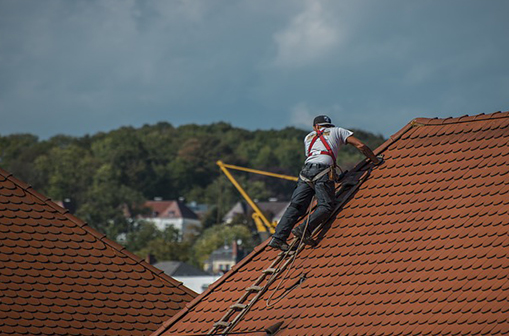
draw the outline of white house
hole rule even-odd
[[[197,215],[182,202],[178,200],[155,200],[153,201],[147,201],[144,206],[151,209],[152,213],[141,217],[144,218],[143,219],[154,223],[158,229],[163,230],[170,226],[175,228],[180,231],[182,238],[197,231],[201,223]]]

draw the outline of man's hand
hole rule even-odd
[[[384,161],[384,156],[382,155],[377,155],[376,158],[377,158],[377,162],[373,162],[374,165],[377,166],[381,165]]]
[[[346,139],[346,143],[352,145],[358,149],[362,154],[372,161],[375,165],[379,165],[381,162],[374,154],[370,148],[359,140],[353,136],[351,135]]]

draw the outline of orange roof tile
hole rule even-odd
[[[175,314],[196,296],[194,292],[105,237],[74,216],[5,171],[0,168],[0,334],[5,335],[149,335],[164,321]]]
[[[465,335],[506,333],[509,328],[509,112],[441,119],[415,119],[375,151],[384,154],[386,162],[373,170],[354,195],[335,216],[330,228],[315,248],[307,247],[299,253],[288,275],[280,274],[278,278],[231,331],[236,332],[260,331],[279,322],[283,322],[277,335]],[[277,252],[266,247],[265,242],[180,312],[161,326],[153,335],[186,335],[209,332],[213,326],[245,292],[277,256]],[[267,299],[272,293],[276,297],[287,294],[268,308]],[[366,171],[369,166],[362,163],[355,168],[359,172]],[[277,283],[284,277],[281,289],[274,293]]]

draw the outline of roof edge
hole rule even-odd
[[[48,197],[38,192],[30,185],[18,179],[12,174],[1,168],[0,169],[0,174],[21,188],[26,192],[39,199],[74,223],[76,224],[94,236],[106,245],[136,262],[136,263],[141,265],[154,274],[159,279],[181,289],[188,294],[196,298],[197,293],[183,285],[183,283],[176,280],[165,274],[163,271],[156,268],[148,263],[143,259],[130,252],[124,247],[108,238],[103,234],[90,227],[88,224],[77,217],[71,214],[68,210],[63,208],[54,202]]]
[[[259,253],[264,250],[270,239],[270,238],[257,246],[255,248],[250,254],[243,258],[240,262],[236,264],[224,275],[210,286],[202,293],[189,303],[185,307],[172,317],[166,321],[153,333],[149,336],[159,336],[166,331],[183,316],[205,297],[217,287],[224,282],[237,271],[236,270],[248,262]],[[386,141],[376,149],[373,151],[377,155],[379,154],[389,147],[389,145],[398,140],[406,132],[414,127],[413,123],[411,121],[399,131],[393,135]],[[360,170],[367,162],[367,160],[362,160],[353,168],[349,174]]]
[[[436,118],[417,118],[413,119],[411,123],[414,123],[414,125],[439,125],[448,124],[469,122],[478,121],[483,121],[493,119],[509,118],[509,111],[503,112],[497,111],[492,113],[487,114],[481,113],[476,115],[468,116],[470,115],[465,115],[458,117]]]
[[[497,112],[490,114],[481,114],[473,116],[463,116],[456,118],[445,118],[441,119],[435,118],[416,118],[412,120],[373,151],[377,156],[384,151],[392,144],[397,141],[405,134],[416,127],[420,126],[455,123],[473,121],[477,121],[490,119],[509,118],[509,112]],[[189,311],[213,290],[224,282],[235,273],[237,269],[241,267],[262,251],[263,251],[269,240],[268,238],[266,241],[259,245],[247,256],[240,262],[234,265],[229,272],[215,282],[188,304],[181,310],[167,321],[162,324],[151,336],[160,336],[177,322]],[[362,169],[368,162],[368,160],[361,160],[348,174],[354,173]]]
[[[379,155],[380,154],[385,150],[393,143],[400,139],[403,135],[414,127],[414,121],[412,121],[407,124],[404,127],[394,134],[390,136],[388,140],[387,140],[374,150],[375,155]],[[357,168],[356,166],[354,170],[358,170],[358,166]],[[365,161],[367,160],[362,160]]]
[[[175,315],[166,321],[154,332],[149,336],[159,336],[167,330],[184,315],[190,310],[205,297],[234,274],[238,268],[249,262],[254,257],[263,250],[268,243],[270,239],[269,238],[254,248],[252,252],[237,263],[225,274],[220,278],[212,284],[202,293],[197,296]]]
[[[490,120],[491,119],[496,119],[509,118],[509,111],[504,112],[498,111],[497,112],[486,114],[483,113],[471,116],[467,115],[464,115],[460,117],[452,118],[454,117],[442,118],[415,118],[397,132],[390,136],[389,139],[382,144],[373,151],[377,155],[381,154],[385,150],[393,143],[400,139],[404,134],[415,127],[430,126],[448,124]],[[356,166],[353,170],[357,170],[360,167]]]

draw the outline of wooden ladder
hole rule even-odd
[[[300,239],[294,238],[289,245],[289,250],[285,252],[280,252],[277,257],[270,265],[267,269],[263,270],[261,275],[257,278],[253,284],[245,289],[245,293],[232,305],[227,310],[227,311],[219,321],[215,322],[213,326],[206,335],[227,335],[238,323],[266,291],[269,287],[276,279],[277,274],[285,270],[300,251],[304,248],[304,244],[299,244]],[[350,197],[367,178],[369,175],[370,171],[362,171],[352,175],[353,179],[348,180],[344,180],[336,195],[338,202],[334,210],[329,218],[326,222],[332,217],[334,217],[338,210],[347,202]],[[312,235],[313,236],[322,229],[322,222],[314,231]],[[296,250],[292,251],[296,245]]]
[[[227,335],[230,330],[232,330],[250,309],[266,291],[268,288],[276,279],[277,274],[286,269],[296,255],[305,246],[303,245],[298,246],[296,250],[292,251],[295,245],[298,244],[299,240],[294,238],[289,246],[289,250],[285,252],[280,252],[275,260],[271,264],[269,267],[263,270],[261,275],[257,278],[253,284],[245,289],[245,293],[232,305],[228,309],[225,315],[217,322],[215,322],[212,328],[207,335],[217,335],[217,331],[222,335]]]

